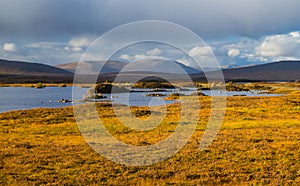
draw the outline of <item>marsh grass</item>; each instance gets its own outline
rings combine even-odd
[[[41,84],[39,83],[26,83],[22,84],[18,83],[13,84],[1,83],[0,82],[0,87],[23,87],[34,88],[38,85],[36,84]],[[73,84],[71,83],[41,83],[43,86],[48,87],[62,87],[73,86]],[[78,86],[80,86],[79,84]]]
[[[0,114],[0,185],[7,185],[141,185],[231,185],[300,185],[300,179],[300,99],[299,94],[289,87],[288,95],[276,97],[231,97],[227,99],[226,115],[221,130],[210,147],[201,152],[197,149],[210,115],[210,97],[193,97],[189,99],[199,99],[201,107],[200,116],[195,132],[184,148],[171,158],[153,165],[141,167],[119,165],[97,154],[85,141],[77,127],[71,107],[48,109],[35,109],[23,111],[13,111]],[[99,103],[97,107],[100,118],[104,120],[105,125],[111,134],[118,139],[126,143],[140,146],[154,144],[172,134],[177,125],[179,117],[180,105],[176,103],[168,106],[166,116],[161,124],[151,131],[137,131],[124,126],[115,115],[110,103]],[[129,110],[135,117],[147,119],[149,107],[134,107]],[[120,105],[120,111],[125,110],[125,106]],[[126,118],[125,113],[122,117]]]

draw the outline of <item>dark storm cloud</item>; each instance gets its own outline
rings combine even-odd
[[[9,0],[9,1],[0,1],[0,29],[1,37],[5,35],[9,37],[13,35],[19,37],[25,36],[26,37],[56,37],[62,35],[77,34],[83,32],[89,31],[93,32],[98,21],[96,19],[93,9],[93,5],[87,1],[82,1],[74,0],[70,1],[48,0],[38,1],[40,0]]]
[[[300,14],[298,10],[300,6],[300,0],[222,0],[187,0],[183,1],[175,0],[166,0],[162,1],[158,0],[147,1],[139,0],[111,0],[105,1],[87,0],[3,0],[0,3],[0,31],[1,37],[12,38],[20,37],[33,38],[56,38],[87,33],[96,34],[101,34],[106,31],[119,25],[132,21],[147,19],[154,19],[171,21],[187,27],[203,37],[223,37],[235,35],[248,36],[253,37],[275,33],[288,32],[294,30],[299,30],[300,24]]]

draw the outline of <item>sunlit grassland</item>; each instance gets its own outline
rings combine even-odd
[[[0,183],[4,185],[31,185],[35,184],[72,185],[119,185],[136,184],[143,185],[196,184],[213,185],[217,184],[232,185],[259,185],[263,184],[278,185],[288,184],[300,185],[300,95],[298,89],[287,84],[286,87],[274,84],[273,87],[279,86],[275,91],[286,91],[287,95],[276,97],[227,97],[226,110],[223,124],[219,133],[210,147],[203,151],[199,151],[198,147],[210,116],[211,97],[192,97],[188,99],[198,99],[201,109],[196,129],[186,146],[171,158],[153,165],[139,167],[120,165],[104,158],[93,150],[85,141],[81,135],[74,118],[72,107],[49,109],[35,109],[23,111],[15,111],[0,114]],[[172,134],[176,127],[179,119],[180,103],[169,105],[163,122],[154,129],[149,131],[137,131],[124,126],[117,117],[109,103],[97,104],[99,116],[110,133],[117,139],[129,144],[145,146],[157,143]],[[149,107],[131,107],[130,111],[141,120],[147,121]],[[126,121],[128,116],[125,112],[128,108],[119,104],[116,109],[120,112],[118,117]]]
[[[0,87],[22,87],[35,88],[38,83],[26,83],[22,84],[20,83],[12,84],[0,83]],[[42,84],[46,87],[58,87],[73,86],[73,84],[71,83],[44,83]]]

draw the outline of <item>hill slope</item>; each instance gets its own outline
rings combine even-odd
[[[79,73],[82,74],[98,74],[98,69],[100,69],[100,67],[103,67],[101,71],[103,72],[101,73],[114,73],[118,72],[128,64],[128,63],[117,61],[110,61],[112,60],[106,62],[104,61],[90,61],[78,62],[63,64],[57,65],[56,67],[66,70],[70,71],[71,72],[75,72],[77,68],[77,67],[80,63],[80,69]]]
[[[126,66],[126,71],[131,72],[141,72],[158,73],[177,74],[194,74],[201,73],[201,71],[197,69],[190,67],[176,61],[167,60],[155,59],[143,59],[145,60],[140,60],[130,63]]]
[[[300,61],[282,61],[278,62],[275,62],[266,64],[240,68],[228,69],[223,70],[224,77],[227,79],[234,80],[242,79],[249,80],[261,80],[280,81],[299,80],[300,78]]]
[[[148,74],[158,75],[167,74],[170,76],[176,76],[173,78],[180,78],[178,75],[186,73],[191,75],[192,79],[197,81],[205,80],[205,75],[201,71],[184,65],[175,61],[151,59],[143,60],[130,63],[115,61],[108,61],[102,69],[102,72],[107,74],[101,78],[107,79],[108,78],[112,79],[123,69],[124,78],[130,79],[131,76],[135,77],[139,75]],[[18,82],[26,77],[26,82],[39,80],[42,81],[64,81],[69,82],[72,80],[73,72],[76,70],[78,63],[72,63],[60,65],[56,67],[37,63],[31,63],[16,61],[11,61],[0,59],[0,82],[6,82],[13,79],[11,76],[9,79],[8,75],[14,76],[15,80],[12,82]],[[230,81],[287,81],[300,80],[300,61],[281,61],[260,65],[228,69],[223,69],[225,80]],[[89,62],[84,62],[80,65],[83,65],[80,72],[82,74],[98,74],[97,70],[98,70],[100,66],[103,66],[104,62],[98,61],[91,61]],[[37,79],[37,76],[46,76],[42,78]],[[214,72],[206,72],[213,76]],[[57,76],[55,80],[54,76]]]
[[[116,61],[107,61],[105,64],[105,61],[89,61],[80,63],[80,71],[77,72],[80,74],[98,74],[98,69],[103,66],[101,70],[102,73],[118,73],[123,69],[123,73],[158,73],[181,74],[185,73],[190,74],[202,73],[200,72],[202,71],[187,66],[178,62],[169,60],[151,59],[144,59],[133,62],[129,63]],[[76,62],[74,63],[63,64],[55,66],[72,72],[75,72],[77,67],[79,63]]]
[[[71,75],[72,73],[68,71],[62,69],[47,65],[43,64],[35,63],[24,62],[16,61],[11,61],[0,59],[0,74],[2,75],[6,74],[23,75]]]
[[[222,69],[225,80],[230,81],[285,81],[289,81],[300,80],[300,61],[278,61],[280,62],[275,62],[259,65],[244,67],[228,69]],[[193,79],[202,79],[206,76],[203,74],[198,74],[194,76],[193,75]],[[208,74],[212,77],[215,72],[210,72],[206,73]]]

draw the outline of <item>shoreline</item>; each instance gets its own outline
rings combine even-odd
[[[31,111],[36,109],[40,110],[38,109],[60,109],[72,107],[82,104],[94,103],[97,104],[113,104],[113,101],[111,100],[107,100],[89,101],[76,100],[72,102],[67,102],[63,104],[72,104],[70,105],[64,105],[56,107],[39,107],[24,109],[9,110],[2,112],[0,110],[0,115],[3,114],[11,112],[12,112]],[[226,96],[226,98],[234,99],[255,98],[260,99],[273,97],[271,96],[245,96],[242,95],[238,96]],[[125,104],[117,103],[114,104],[131,107],[148,107],[146,106],[140,106],[132,105],[134,106],[129,106]],[[206,95],[208,96],[199,96],[201,97],[205,97],[210,99],[214,96],[210,96]],[[276,97],[281,97],[288,96],[288,93],[287,95],[275,96]],[[167,104],[168,105],[176,104],[178,101],[175,102]],[[73,103],[79,103],[77,104],[73,105],[75,104]]]
[[[56,104],[57,105],[51,104],[47,104],[37,105],[37,107],[27,108],[27,106],[22,106],[21,104],[17,104],[10,106],[11,105],[6,106],[4,100],[4,105],[3,110],[5,111],[0,111],[0,114],[15,111],[21,111],[35,109],[41,108],[39,109],[56,108],[60,108],[67,107],[79,104],[80,103],[75,103],[76,102],[81,101],[74,99],[65,97],[61,97],[61,98],[70,100],[74,102],[74,103],[66,103]],[[265,93],[270,94],[281,94],[278,96],[274,96],[277,97],[283,97],[291,95],[296,95],[300,93],[299,87],[300,85],[295,83],[290,84],[292,83],[283,84],[279,83],[280,84],[272,84],[272,88],[265,92]],[[61,87],[63,91],[64,86],[62,85],[65,85],[65,87],[69,87],[68,89],[72,88],[72,86],[75,87],[87,88],[93,86],[90,84],[73,84],[55,83],[49,84],[51,83],[42,84],[47,88],[48,87]],[[28,83],[24,84],[0,84],[0,88],[9,87],[20,87],[31,88],[35,89],[37,87],[33,87],[31,83]],[[258,96],[254,96],[248,95],[243,97],[248,98],[255,97],[258,99],[261,99],[265,97],[270,97],[265,94],[262,94]],[[113,101],[111,100],[99,100],[95,102],[111,102]],[[50,103],[59,102],[60,98],[59,99],[55,99]],[[238,98],[243,96],[240,95],[232,96],[232,97],[236,97]],[[259,83],[259,85],[265,86],[267,85],[263,83]],[[230,98],[231,96],[227,96],[227,98]],[[208,95],[207,95],[207,97],[212,97]],[[44,99],[40,101],[44,102]],[[46,100],[45,103],[47,102]]]
[[[92,101],[87,101],[83,102],[79,101],[75,101],[72,103],[70,102],[68,103],[72,105],[63,105],[59,107],[38,107],[25,109],[9,110],[2,112],[0,110],[0,115],[3,114],[11,112],[15,112],[28,111],[36,110],[37,108],[37,110],[50,109],[68,109],[68,108],[76,106],[82,104],[86,104],[94,102]],[[98,100],[100,101],[96,101],[95,103],[102,104],[112,104],[112,101],[110,100]],[[80,103],[75,105],[73,103]],[[122,105],[121,103],[120,105]]]
[[[0,87],[22,87],[35,88],[35,85],[38,83],[18,83],[14,84],[0,83]],[[78,85],[71,83],[41,83],[46,87],[62,87],[66,86],[64,87],[74,86],[78,86]]]
[[[299,120],[299,96],[291,94],[284,97],[266,97],[258,99],[247,97],[229,97],[226,107],[226,111],[221,128],[217,136],[209,147],[203,151],[199,151],[199,146],[208,121],[211,116],[210,107],[210,98],[205,96],[200,98],[201,109],[196,129],[186,145],[175,155],[159,163],[145,167],[130,167],[119,165],[105,158],[92,149],[90,144],[95,145],[97,141],[87,142],[82,135],[71,107],[34,109],[8,112],[0,115],[0,143],[2,154],[0,162],[2,176],[4,185],[12,185],[17,182],[26,185],[41,185],[45,183],[54,184],[78,185],[83,179],[87,185],[120,185],[128,184],[128,174],[132,184],[138,183],[156,185],[162,185],[167,182],[174,184],[188,185],[192,184],[215,185],[229,184],[234,185],[254,185],[260,183],[278,184],[291,183],[299,180],[298,171],[300,167],[298,156],[300,127]],[[115,116],[113,108],[109,105],[97,107],[99,117],[111,135],[124,143],[136,146],[143,146],[154,145],[172,135],[180,120],[180,110],[176,104],[168,107],[167,117],[155,129],[147,131],[137,131],[127,127],[120,118],[126,120],[127,109],[120,108],[120,117]],[[148,107],[138,109],[134,108],[128,110],[140,119],[147,119]],[[89,109],[82,108],[84,114],[90,114]],[[188,112],[194,112],[193,108],[189,108]],[[151,175],[164,175],[158,178]],[[145,175],[147,180],[140,176]],[[207,174],[216,172],[218,174]]]

